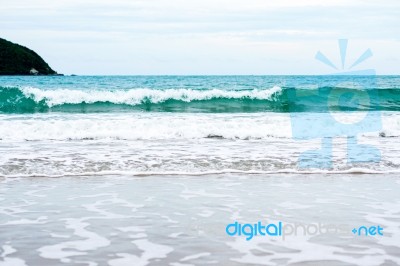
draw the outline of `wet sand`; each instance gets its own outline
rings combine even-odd
[[[400,180],[398,175],[368,175],[364,174],[334,175],[246,175],[226,174],[220,175],[186,176],[103,176],[48,178],[8,178],[0,180],[0,265],[58,265],[64,263],[72,265],[242,265],[400,265]],[[255,236],[248,242],[244,236],[228,236],[225,230],[227,225],[236,221],[243,223],[255,223],[259,221],[271,223],[280,221],[285,224],[315,224],[346,225],[350,228],[379,225],[383,227],[383,236],[359,236],[352,233],[338,234],[290,235],[283,240],[281,236]]]

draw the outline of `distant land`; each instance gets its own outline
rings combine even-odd
[[[4,39],[0,38],[0,75],[60,75],[50,67],[36,52],[18,44],[13,43]]]

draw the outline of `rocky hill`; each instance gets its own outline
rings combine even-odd
[[[0,75],[57,75],[57,73],[35,52],[25,47],[18,44],[13,43],[4,39],[0,38]]]

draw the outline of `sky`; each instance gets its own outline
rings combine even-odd
[[[91,75],[201,75],[251,74],[256,75],[326,74],[343,71],[337,39],[349,39],[344,71],[367,49],[371,49],[373,56],[351,70],[375,69],[378,74],[400,74],[400,0],[394,0],[204,0],[0,0],[0,37],[33,49],[44,58],[55,71],[66,74]],[[315,59],[318,50],[339,67],[337,71]]]

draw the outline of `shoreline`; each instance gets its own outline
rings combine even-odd
[[[285,264],[327,263],[348,264],[378,265],[385,262],[400,263],[400,249],[392,246],[400,240],[398,227],[400,216],[396,211],[400,208],[400,182],[397,175],[385,175],[378,178],[374,175],[346,175],[336,178],[326,178],[322,176],[295,175],[273,176],[254,176],[228,174],[221,176],[207,175],[196,178],[192,176],[180,177],[173,176],[131,177],[79,177],[79,182],[74,178],[23,178],[1,184],[0,194],[2,219],[0,223],[4,229],[0,233],[1,247],[8,246],[17,251],[3,256],[3,260],[12,259],[24,260],[28,265],[34,262],[44,265],[64,262],[73,265],[85,262],[103,263],[107,261],[111,265],[168,265],[189,264],[202,265],[214,262],[222,265],[247,265],[253,263],[265,265],[280,261]],[[383,228],[384,236],[320,235],[304,235],[289,236],[284,240],[271,237],[256,236],[248,242],[244,237],[226,235],[224,227],[235,221],[247,223],[259,221],[312,224],[348,224],[352,226],[370,226],[378,224]],[[22,235],[29,237],[22,241]],[[155,247],[159,252],[152,252]]]

